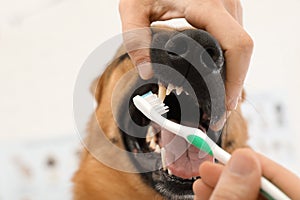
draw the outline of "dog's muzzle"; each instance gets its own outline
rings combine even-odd
[[[224,115],[225,111],[225,92],[224,87],[225,65],[221,48],[217,41],[205,31],[194,29],[179,31],[152,28],[152,40],[150,52],[154,75],[153,79],[147,81],[139,79],[137,85],[140,85],[130,96],[129,110],[130,116],[127,116],[125,110],[120,110],[121,115],[119,120],[127,130],[122,130],[123,134],[124,143],[128,151],[138,153],[132,159],[138,169],[144,172],[151,171],[143,174],[144,179],[160,193],[168,199],[192,199],[192,184],[199,177],[198,170],[201,163],[207,160],[214,160],[210,156],[190,145],[182,138],[158,126],[145,117],[133,104],[132,99],[135,95],[141,95],[149,91],[160,95],[164,102],[170,109],[166,116],[170,120],[189,126],[198,128],[205,132],[210,138],[220,145],[222,129],[216,131],[210,130],[210,125],[217,124]],[[128,109],[128,104],[120,107]]]

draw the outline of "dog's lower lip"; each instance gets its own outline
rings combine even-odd
[[[187,180],[189,179],[182,179],[178,177],[171,175],[169,175],[166,171],[160,170],[158,171],[152,172],[152,179],[156,181],[154,188],[160,193],[167,199],[181,199],[192,200],[193,198],[193,193],[192,186],[195,180],[199,178],[201,177],[198,177],[194,179]]]

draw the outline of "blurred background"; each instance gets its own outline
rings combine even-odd
[[[71,179],[79,161],[78,156],[82,147],[73,122],[72,98],[75,81],[81,66],[92,51],[105,41],[121,32],[117,0],[102,1],[94,0],[0,0],[0,156],[0,200],[70,199],[72,186]],[[242,1],[244,9],[244,26],[255,42],[255,48],[245,87],[247,94],[247,100],[242,108],[249,123],[250,137],[249,144],[255,149],[265,154],[300,175],[300,150],[299,146],[300,136],[299,116],[300,108],[300,76],[300,28],[299,24],[300,14],[300,1],[294,0],[281,1],[275,0]],[[87,119],[92,111],[88,110],[83,118]],[[184,22],[175,20],[173,24]]]

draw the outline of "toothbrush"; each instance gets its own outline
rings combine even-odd
[[[169,111],[167,106],[156,96],[158,95],[151,93],[151,91],[141,96],[138,95],[133,98],[133,101],[136,107],[148,118],[154,122],[158,124],[163,128],[168,130],[173,133],[184,138],[187,142],[193,145],[199,149],[205,152],[214,157],[223,164],[227,163],[231,156],[230,154],[217,145],[203,132],[199,129],[186,126],[178,124],[161,116]],[[286,200],[290,199],[290,198],[270,182],[266,178],[262,177],[261,180],[261,192],[267,199],[272,200]]]

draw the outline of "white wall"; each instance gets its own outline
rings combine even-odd
[[[47,137],[54,134],[71,133],[74,129],[72,110],[72,93],[77,74],[82,64],[89,54],[93,50],[104,41],[120,31],[120,24],[117,5],[118,0],[110,0],[103,5],[103,1],[95,0],[28,0],[24,1],[18,0],[0,0],[0,89],[1,93],[0,104],[0,138],[16,139],[20,137]]]
[[[1,93],[0,104],[0,140],[19,140],[23,138],[48,138],[54,135],[69,134],[74,132],[72,109],[72,93],[77,74],[82,64],[89,54],[100,44],[114,35],[120,33],[120,22],[118,13],[117,0],[102,1],[98,0],[9,0],[0,0],[0,89]],[[255,42],[255,49],[246,85],[249,94],[266,93],[275,93],[280,95],[281,101],[287,104],[289,125],[290,130],[285,134],[292,145],[300,140],[300,128],[298,121],[298,117],[300,97],[299,93],[300,83],[299,75],[300,71],[300,41],[299,14],[300,2],[296,0],[279,1],[265,0],[256,0],[252,1],[243,1],[245,27],[252,36]],[[248,96],[250,103],[252,96]],[[300,148],[296,154],[300,155]],[[296,160],[300,161],[300,156]]]
[[[261,1],[256,0],[252,1],[243,1],[244,9],[244,20],[246,28],[253,38],[255,43],[255,49],[246,85],[247,90],[251,92],[262,93],[272,93],[286,103],[286,118],[289,128],[282,131],[281,137],[283,141],[287,140],[290,145],[295,147],[294,157],[288,158],[291,160],[297,159],[297,171],[300,172],[300,150],[299,146],[300,138],[299,113],[300,109],[300,76],[299,78],[300,70],[300,28],[299,23],[300,15],[299,11],[300,7],[300,1],[295,0],[281,1],[263,0]],[[270,101],[267,97],[264,101]],[[286,157],[290,157],[287,153]]]

